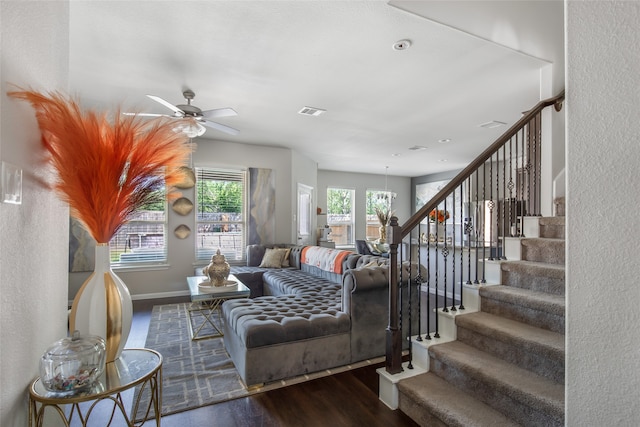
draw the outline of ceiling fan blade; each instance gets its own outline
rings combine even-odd
[[[146,96],[155,101],[163,105],[176,113],[176,115],[180,116],[184,116],[184,111],[183,111],[174,105],[163,99],[157,96],[153,95],[146,95]]]
[[[166,114],[146,113],[134,113],[126,112],[121,114],[131,116],[150,117],[174,117]]]
[[[206,120],[202,120],[201,123],[208,127],[233,135],[237,135],[240,131],[236,129],[219,123]]]
[[[208,118],[215,118],[222,117],[237,116],[237,112],[231,108],[220,108],[218,109],[214,109],[202,111],[202,113],[203,117]]]

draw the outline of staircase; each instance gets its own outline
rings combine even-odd
[[[511,238],[518,246],[516,260],[507,252],[508,260],[495,262],[500,284],[479,286],[477,290],[480,303],[480,311],[455,316],[455,340],[428,346],[428,372],[401,380],[397,384],[399,408],[422,426],[564,426],[565,297],[564,262],[565,257],[564,200],[559,198],[556,202],[556,217],[535,217],[537,237]]]

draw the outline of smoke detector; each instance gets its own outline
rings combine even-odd
[[[411,41],[407,39],[403,39],[398,41],[393,44],[392,48],[397,51],[405,50],[410,48],[411,44]]]

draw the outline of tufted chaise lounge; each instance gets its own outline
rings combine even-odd
[[[385,258],[349,254],[342,263],[342,271],[338,273],[325,270],[299,261],[299,268],[277,269],[262,272],[263,296],[254,298],[228,300],[222,306],[224,321],[224,344],[246,386],[261,384],[344,365],[382,355],[385,351],[386,324],[388,317],[388,267],[365,267],[370,261],[379,259],[382,264],[389,261]]]

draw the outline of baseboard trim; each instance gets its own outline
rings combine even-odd
[[[177,297],[188,296],[190,295],[188,290],[180,290],[182,291],[161,292],[155,293],[139,294],[131,295],[131,299],[134,301],[136,300],[140,300],[159,299]],[[72,306],[73,300],[69,300],[68,305],[69,309]]]
[[[132,300],[140,300],[157,299],[177,297],[185,296],[189,296],[190,294],[188,290],[183,290],[179,291],[164,292],[154,293],[140,294],[132,295]]]

